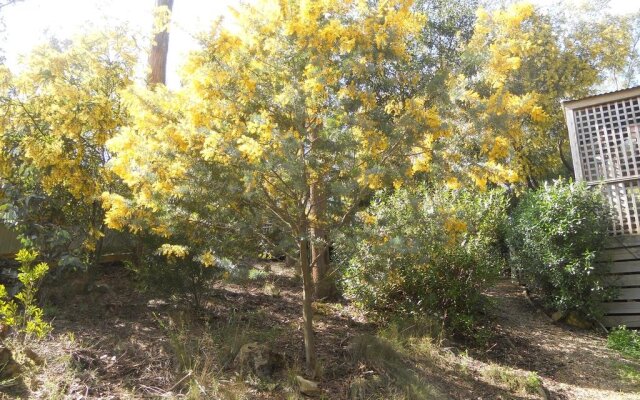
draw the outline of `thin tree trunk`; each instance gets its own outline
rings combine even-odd
[[[310,193],[311,210],[310,217],[312,222],[310,231],[312,240],[311,247],[311,259],[314,260],[312,267],[312,275],[314,286],[314,295],[315,299],[323,299],[335,297],[336,292],[335,282],[328,276],[330,268],[330,262],[328,252],[328,236],[322,224],[324,220],[326,209],[326,195],[319,188],[318,183],[311,184]]]
[[[91,225],[93,229],[99,231],[100,237],[96,241],[95,246],[90,262],[93,267],[98,267],[103,250],[103,246],[106,228],[104,221],[104,215],[101,202],[100,204],[97,200],[93,202],[92,209],[92,218]]]
[[[310,262],[309,257],[309,242],[307,238],[303,238],[299,240],[300,253],[299,260],[302,274],[303,286],[303,325],[304,343],[306,364],[307,368],[311,374],[315,375],[316,369],[316,355],[315,342],[313,328],[313,311],[312,307],[313,295],[313,286]],[[306,233],[306,230],[301,231]]]
[[[166,70],[169,40],[169,33],[167,29],[161,31],[156,33],[149,58],[150,72],[148,79],[148,84],[151,88],[157,84],[166,84]],[[166,6],[171,11],[173,6],[174,0],[156,0],[156,8]]]
[[[149,57],[149,64],[150,72],[147,81],[148,87],[152,89],[156,84],[166,84],[166,69],[168,52],[169,38],[169,32],[165,29],[155,34],[154,39]],[[133,257],[133,261],[136,267],[142,266],[145,250],[143,236],[139,235],[135,235],[135,245]],[[175,0],[155,0],[156,8],[166,6],[171,12]],[[154,32],[156,28],[154,24],[153,28]]]
[[[566,157],[563,150],[563,144],[564,142],[561,138],[558,143],[558,148],[560,157],[563,164],[570,174],[571,173],[575,178],[575,174],[573,166]]]
[[[326,205],[327,194],[323,191],[321,186],[323,181],[321,174],[320,177],[314,179],[309,188],[309,192],[310,210],[309,215],[311,223],[310,226],[312,271],[315,299],[321,299],[330,298],[334,296],[336,292],[336,287],[334,282],[328,277],[330,265],[328,250],[328,236],[323,225],[325,221]],[[317,144],[318,138],[317,131],[313,130],[310,133],[311,152]]]
[[[94,261],[94,265],[97,266],[100,264],[100,259],[101,261],[104,245],[104,241],[106,229],[104,222],[100,224],[99,231],[101,235],[100,236],[97,241],[95,250]]]

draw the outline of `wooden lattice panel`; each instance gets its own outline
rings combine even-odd
[[[638,126],[640,122],[640,98],[634,98],[580,109],[574,111],[575,125],[580,156],[580,161],[584,180],[588,182],[635,177],[639,177],[640,141]]]
[[[600,254],[600,260],[610,271],[606,284],[615,289],[615,297],[610,301],[603,304],[605,315],[601,322],[608,327],[613,327],[623,324],[629,327],[640,328],[640,143],[640,86],[620,91],[563,103],[569,134],[573,162],[576,179],[603,191],[610,204],[613,214],[613,220],[610,229],[611,236],[605,243],[606,250]]]
[[[588,185],[600,185],[612,207],[614,218],[610,231],[614,235],[640,234],[640,137],[640,88],[634,88],[629,90],[567,103],[565,105],[572,149],[572,155],[577,179],[585,181]]]
[[[619,235],[640,234],[640,220],[639,216],[640,210],[640,183],[637,179],[627,181],[606,183],[602,184],[602,189],[611,206],[612,212],[613,222],[609,229],[611,235]]]

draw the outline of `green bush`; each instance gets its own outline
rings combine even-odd
[[[621,326],[611,331],[608,336],[607,341],[608,347],[619,352],[624,355],[633,358],[640,359],[640,335],[637,331],[629,330],[624,326]]]
[[[127,268],[133,274],[140,290],[157,294],[161,296],[174,297],[195,309],[200,309],[201,301],[211,284],[222,277],[226,270],[222,268],[223,260],[216,254],[211,254],[210,263],[204,264],[198,256],[205,249],[195,246],[165,244],[162,238],[151,236],[139,237],[141,245],[136,262],[127,262]],[[182,237],[172,237],[172,243],[187,243]]]
[[[508,242],[513,251],[512,264],[525,284],[531,289],[538,292],[546,306],[561,311],[577,311],[588,317],[596,318],[600,315],[599,304],[610,295],[604,284],[604,278],[608,271],[607,267],[596,262],[598,251],[602,249],[610,219],[610,209],[604,197],[599,190],[587,188],[583,183],[568,183],[558,180],[535,191],[526,194],[514,212],[511,227],[508,233]]]
[[[51,329],[51,325],[43,320],[43,313],[42,309],[38,307],[37,295],[40,284],[50,268],[45,262],[35,263],[38,252],[22,249],[17,254],[16,259],[20,264],[18,278],[22,286],[21,290],[14,296],[15,300],[11,299],[4,285],[0,285],[0,316],[3,323],[15,329],[15,333],[22,336],[23,339],[27,339],[33,336],[40,338],[44,337]]]
[[[343,233],[337,244],[338,259],[345,268],[343,282],[345,294],[364,308],[382,315],[396,313],[433,316],[440,319],[446,327],[457,333],[470,334],[477,324],[483,302],[482,291],[497,278],[504,264],[499,246],[506,213],[506,197],[503,191],[497,190],[483,193],[459,190],[433,189],[420,188],[379,194],[367,210],[358,214],[359,223],[354,224],[357,228]]]

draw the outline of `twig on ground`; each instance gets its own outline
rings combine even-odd
[[[177,387],[186,379],[191,376],[192,376],[192,371],[189,371],[186,375],[173,385],[168,391],[172,391]]]

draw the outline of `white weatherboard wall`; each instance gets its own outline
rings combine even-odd
[[[613,222],[609,229],[610,235],[601,261],[612,263],[609,284],[617,291],[617,300],[604,304],[605,313],[604,324],[610,327],[624,324],[630,327],[640,327],[640,86],[624,90],[563,103],[570,139],[572,156],[576,179],[603,191],[610,203],[613,213]]]

